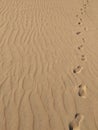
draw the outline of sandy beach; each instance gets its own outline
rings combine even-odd
[[[0,0],[0,130],[98,130],[98,0]]]

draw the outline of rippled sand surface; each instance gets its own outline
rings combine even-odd
[[[0,0],[0,130],[98,130],[98,0]]]

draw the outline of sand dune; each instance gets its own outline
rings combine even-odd
[[[0,3],[0,74],[0,130],[98,130],[98,34],[98,0],[1,0]]]

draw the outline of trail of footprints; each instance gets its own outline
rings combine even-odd
[[[80,130],[81,128],[80,129],[81,123],[83,121],[84,117],[82,114],[78,113],[76,113],[74,119],[70,122],[69,126],[69,130]],[[82,27],[83,26],[83,22],[82,15],[85,15],[86,14],[86,10],[89,2],[90,1],[86,0],[84,4],[83,4],[81,9],[80,7],[80,15],[77,14],[76,17],[78,19],[77,26],[81,26]],[[78,87],[78,93],[77,93],[79,97],[84,98],[84,100],[87,96],[87,86],[86,85],[81,83]],[[83,68],[81,65],[77,65],[73,70],[73,74],[77,74],[82,73],[80,72],[84,69]],[[82,52],[80,51],[84,48],[84,44],[86,41],[84,37],[82,37],[81,40],[82,40],[82,44],[77,47],[78,51]],[[86,55],[82,54],[81,55],[81,61],[86,62],[87,60],[87,59]],[[81,37],[81,33],[83,33],[79,30],[80,31],[76,32],[76,35]],[[87,27],[83,27],[84,31],[88,31],[88,28]]]

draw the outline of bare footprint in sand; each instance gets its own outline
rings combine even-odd
[[[83,11],[83,8],[80,8],[80,11]]]
[[[78,45],[78,50],[81,50],[83,47],[82,43],[79,47]]]
[[[84,31],[88,31],[88,28],[86,27],[84,27]]]
[[[80,130],[81,122],[83,121],[84,117],[84,116],[79,113],[76,113],[76,114],[72,122],[70,122],[69,126],[69,130]]]
[[[86,10],[87,6],[88,5],[84,4],[83,5],[84,10]]]
[[[77,66],[77,67],[73,69],[73,73],[80,73],[82,71],[83,67],[79,66]]]
[[[85,14],[83,13],[85,12],[81,12],[81,15]]]
[[[82,25],[82,22],[78,22],[78,25]]]
[[[85,39],[83,37],[82,39],[83,43],[85,43]]]
[[[86,91],[87,87],[86,85],[81,85],[83,84],[79,85],[79,89],[78,94],[80,97],[85,98],[87,97],[87,89]]]
[[[82,7],[80,10],[81,11],[81,15],[85,14],[84,13],[84,11]]]
[[[87,61],[87,59],[85,55],[81,55],[81,61]]]
[[[87,4],[89,3],[89,0],[86,0]]]
[[[77,35],[81,34],[81,32],[76,32],[76,36]]]

